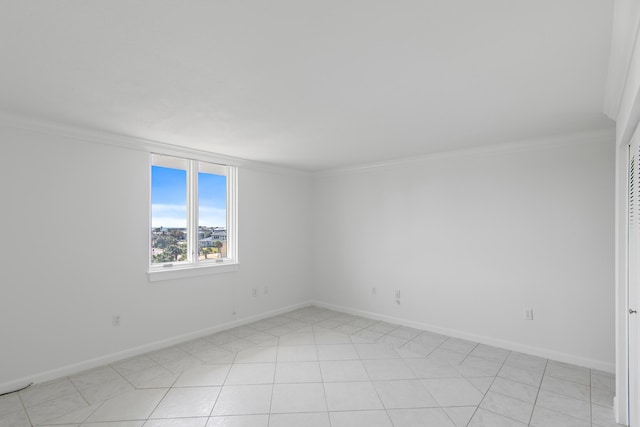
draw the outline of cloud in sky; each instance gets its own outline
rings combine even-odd
[[[152,228],[160,227],[173,228],[186,228],[186,205],[162,204],[152,204]],[[214,227],[212,226],[226,227],[226,210],[210,206],[200,206],[199,213],[199,224],[205,226]]]
[[[156,204],[152,204],[152,227],[155,228],[159,227],[174,228],[186,228],[186,205]]]
[[[199,224],[204,226],[213,227],[226,227],[226,209],[223,209],[210,206],[200,206],[199,213]]]

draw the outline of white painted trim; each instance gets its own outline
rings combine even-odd
[[[610,363],[559,352],[538,347],[529,346],[514,342],[441,327],[425,323],[399,318],[347,307],[330,304],[320,301],[314,300],[310,304],[320,307],[349,314],[361,316],[376,320],[397,324],[453,337],[467,340],[541,357],[548,359],[612,373],[614,372],[614,364]]]
[[[234,261],[228,262],[223,262],[216,264],[212,261],[208,264],[203,265],[203,263],[195,264],[187,264],[183,267],[178,266],[170,268],[162,268],[152,269],[148,271],[148,277],[151,282],[170,280],[193,277],[225,273],[234,272],[239,270],[239,263]]]
[[[505,152],[517,152],[537,149],[557,145],[599,143],[613,143],[615,139],[615,127],[605,129],[543,138],[510,142],[512,143],[489,145],[472,148],[445,151],[417,156],[395,159],[383,162],[357,165],[349,167],[325,170],[316,172],[314,176],[319,178],[364,173],[369,171],[396,167],[465,156],[475,156]]]
[[[598,142],[607,142],[615,139],[615,132],[614,128],[534,139],[515,141],[503,144],[486,145],[479,147],[445,151],[373,163],[320,171],[308,171],[269,164],[181,146],[174,144],[112,133],[104,131],[75,127],[64,124],[44,121],[0,112],[0,125],[48,135],[113,146],[121,148],[180,157],[275,173],[314,176],[318,177],[342,175],[363,172],[374,169],[393,167],[433,160],[463,156],[471,156],[499,152],[514,152],[533,149],[541,146]]]
[[[239,240],[238,227],[239,223],[238,218],[238,214],[239,202],[238,204],[239,194],[238,169],[235,167],[227,167],[227,257],[235,261],[237,265],[239,262]]]
[[[628,227],[628,145],[616,146],[615,195],[615,308],[616,382],[616,394],[618,404],[615,408],[614,414],[618,423],[626,425],[628,416],[628,374],[627,351],[628,336],[626,319],[627,301],[626,295],[627,291],[627,267]]]
[[[636,84],[631,86],[638,88],[634,93],[629,87],[625,89],[622,108],[618,115],[617,126],[616,151],[619,157],[617,161],[616,204],[618,211],[616,215],[616,235],[617,239],[616,250],[616,358],[618,365],[616,374],[616,394],[618,398],[617,410],[615,414],[617,422],[624,425],[628,424],[628,408],[630,403],[628,397],[628,362],[627,358],[628,344],[628,333],[626,325],[628,313],[627,290],[627,266],[626,262],[627,254],[626,240],[628,231],[626,214],[628,205],[627,200],[627,170],[626,163],[628,156],[628,146],[634,134],[640,127],[640,87]],[[640,44],[636,44],[633,62],[636,68],[640,70]]]
[[[99,130],[82,128],[60,123],[40,120],[14,115],[4,112],[0,112],[0,125],[47,135],[112,146],[126,149],[173,156],[221,164],[274,173],[301,175],[309,175],[310,172],[293,168],[284,167],[262,162],[249,160],[182,146],[170,143],[118,134]]]
[[[238,271],[238,206],[237,202],[238,198],[238,167],[225,165],[226,183],[226,193],[227,253],[227,257],[219,260],[197,261],[198,223],[198,211],[195,201],[198,191],[198,183],[196,165],[197,161],[185,159],[187,164],[187,229],[189,236],[188,258],[188,262],[177,262],[169,267],[157,264],[152,264],[152,248],[149,246],[149,262],[148,277],[151,282],[177,279]],[[152,239],[152,225],[151,192],[149,189],[149,243]],[[151,154],[149,170],[151,176],[151,167],[153,162]]]
[[[75,374],[87,370],[153,351],[199,338],[207,335],[254,322],[263,319],[292,311],[301,308],[309,306],[311,302],[304,302],[278,309],[211,327],[173,337],[168,339],[157,341],[140,346],[76,363],[71,364],[58,368],[43,372],[0,384],[0,394],[12,391],[23,387],[31,383],[36,384]]]
[[[80,372],[167,347],[185,342],[218,332],[309,306],[315,306],[345,313],[415,328],[507,349],[541,357],[607,372],[615,372],[613,364],[580,357],[536,347],[528,346],[508,341],[436,326],[424,323],[331,304],[316,300],[311,300],[223,324],[151,343],[103,356],[68,365],[0,384],[0,394],[12,391],[23,387],[31,383],[36,384],[75,374]],[[614,405],[618,402],[614,398]]]

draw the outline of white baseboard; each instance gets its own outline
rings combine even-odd
[[[331,304],[320,301],[313,300],[228,322],[212,327],[154,342],[122,351],[67,365],[0,384],[0,394],[12,391],[26,386],[31,383],[40,383],[75,374],[83,371],[101,366],[184,342],[238,326],[312,305],[345,313],[415,328],[490,345],[554,360],[607,372],[614,373],[614,364],[595,360],[542,348],[529,346],[518,343],[436,326],[424,323]]]
[[[266,318],[274,316],[308,306],[312,304],[310,301],[301,303],[221,324],[216,326],[177,336],[168,339],[157,341],[140,346],[99,357],[75,363],[6,382],[0,384],[0,394],[10,392],[24,387],[32,383],[36,384],[75,374],[87,370],[153,351],[198,338],[211,334],[247,324]]]
[[[437,326],[425,323],[399,318],[347,307],[335,305],[315,300],[310,303],[316,306],[350,314],[387,322],[450,336],[457,338],[478,342],[484,344],[532,355],[548,359],[611,373],[615,373],[615,364],[587,358],[543,348],[530,346],[519,343],[461,331]]]

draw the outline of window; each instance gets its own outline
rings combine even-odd
[[[152,280],[159,279],[163,272],[196,269],[203,274],[214,272],[214,267],[227,266],[237,263],[236,214],[236,167],[157,154],[151,154],[151,216],[150,253],[150,273]],[[166,278],[182,277],[186,274],[168,274]]]

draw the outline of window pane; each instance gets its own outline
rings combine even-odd
[[[198,229],[198,246],[199,260],[223,258],[227,257],[227,209],[226,204],[227,196],[226,192],[227,186],[226,168],[224,166],[200,162],[198,177],[198,216],[199,220]]]
[[[164,156],[153,155],[152,160],[151,182],[152,214],[152,240],[151,244],[152,256],[152,264],[187,261],[187,160]]]

